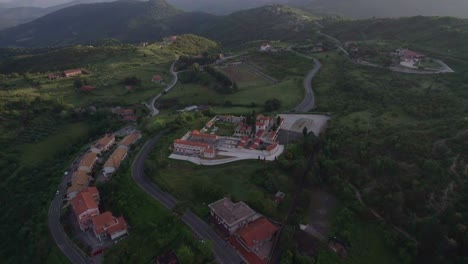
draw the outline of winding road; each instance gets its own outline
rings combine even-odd
[[[79,248],[71,241],[65,232],[61,223],[60,222],[61,209],[64,195],[66,190],[67,183],[70,179],[72,171],[72,169],[69,170],[68,175],[64,176],[60,185],[59,186],[59,192],[54,198],[51,203],[49,210],[48,217],[48,223],[49,229],[54,240],[56,244],[67,258],[74,264],[91,263],[96,263],[91,259]]]
[[[304,90],[305,88],[305,93],[303,101],[298,105],[291,110],[297,112],[307,112],[315,108],[315,96],[314,92],[312,88],[312,81],[319,71],[321,69],[322,65],[319,60],[293,50],[293,46],[289,46],[286,50],[294,53],[297,55],[314,61],[315,64],[313,69],[307,74],[303,82]]]
[[[242,259],[238,255],[234,249],[230,246],[206,223],[192,212],[188,209],[182,217],[182,221],[192,229],[192,230],[201,240],[212,241],[214,255],[218,263],[225,264],[237,264],[242,263]],[[162,190],[145,176],[144,169],[144,163],[150,152],[161,137],[165,135],[168,131],[162,131],[144,144],[134,161],[132,165],[132,177],[138,185],[154,199],[160,202],[165,207],[171,211],[177,203],[177,200],[170,194]]]
[[[156,101],[166,93],[168,92],[177,84],[178,80],[178,72],[176,72],[174,71],[175,63],[178,61],[176,60],[171,64],[170,71],[170,72],[173,77],[173,79],[169,85],[160,93],[154,97],[151,101],[149,105],[148,104],[144,104],[150,109],[151,113],[149,114],[152,116],[155,116],[159,114],[159,111],[155,106]]]

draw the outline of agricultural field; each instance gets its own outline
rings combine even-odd
[[[242,89],[242,87],[259,86],[264,86],[272,83],[272,82],[246,68],[241,65],[236,66],[220,67],[218,69],[229,77],[233,81],[237,83]]]
[[[260,86],[242,87],[240,86],[238,92],[231,94],[220,94],[214,90],[199,84],[183,84],[179,83],[166,95],[162,98],[161,102],[168,101],[174,101],[178,108],[182,108],[189,105],[215,105],[217,110],[221,105],[224,109],[221,111],[226,112],[232,111],[235,112],[240,112],[239,107],[243,109],[250,109],[248,112],[259,107],[263,107],[266,100],[276,98],[280,99],[282,103],[282,110],[291,109],[302,100],[304,92],[301,78],[291,78],[279,83]]]

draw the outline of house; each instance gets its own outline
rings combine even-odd
[[[273,245],[275,236],[279,228],[265,217],[261,217],[249,223],[245,226],[236,231],[234,235],[228,240],[233,246],[243,257],[249,264],[267,264],[269,255],[270,255]]]
[[[83,157],[80,162],[78,168],[78,170],[84,171],[88,173],[90,173],[91,172],[93,167],[97,161],[97,154],[93,152],[87,152]]]
[[[83,70],[81,69],[69,69],[71,70],[66,70],[63,72],[63,76],[66,77],[66,78],[75,76],[83,74]]]
[[[266,43],[264,45],[263,43],[260,47],[260,51],[264,52],[269,51],[272,49],[271,45],[270,45]]]
[[[155,75],[153,76],[151,81],[155,83],[159,83],[159,84],[163,82],[163,78],[159,75]]]
[[[99,210],[98,206],[99,202],[99,195],[98,191],[96,187],[89,187],[84,190],[80,192],[71,200],[71,204],[81,230],[86,230],[91,226],[93,217],[99,215]]]
[[[94,86],[85,85],[87,86],[83,86],[79,89],[82,91],[87,92],[96,90],[96,87]]]
[[[156,264],[179,264],[179,261],[174,251],[170,251],[163,255],[159,256],[156,260]]]
[[[224,198],[207,206],[210,208],[210,214],[212,218],[214,223],[224,232],[230,235],[237,231],[237,230],[260,217],[260,215],[258,214],[246,204],[242,202],[233,203],[229,198]]]
[[[176,152],[184,154],[188,154],[193,155],[193,154],[200,155],[207,158],[213,158],[217,155],[213,146],[207,143],[193,141],[180,139],[175,139],[173,145],[175,153]]]
[[[49,80],[53,80],[58,79],[64,77],[63,74],[64,73],[52,73],[54,74],[49,74],[48,77]]]
[[[118,147],[112,154],[105,163],[103,167],[103,175],[107,177],[111,176],[119,167],[122,161],[127,157],[128,149],[129,148],[123,147]]]
[[[124,147],[128,149],[129,149],[131,145],[138,141],[142,136],[140,132],[136,131],[128,135],[118,143],[119,147]]]
[[[193,130],[191,134],[191,140],[198,141],[213,143],[215,143],[219,138],[219,136],[210,134],[199,133],[201,132],[197,130]]]
[[[72,177],[71,186],[67,188],[67,195],[68,199],[70,199],[74,198],[77,194],[79,192],[83,190],[88,187],[89,183],[89,175],[84,171],[82,171],[78,170],[73,173]]]
[[[99,140],[92,146],[91,151],[97,154],[101,154],[107,151],[115,142],[115,136],[112,134],[106,134],[104,137]]]
[[[107,237],[110,237],[113,241],[127,234],[128,230],[127,223],[123,217],[119,217],[117,218],[113,216],[111,212],[104,212],[103,214],[97,215],[92,218],[93,231],[96,237],[101,241]]]

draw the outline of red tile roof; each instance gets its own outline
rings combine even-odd
[[[207,134],[201,133],[197,130],[195,130],[192,132],[192,136],[197,137],[204,138],[217,139],[218,137],[217,135]]]
[[[93,217],[92,220],[94,228],[96,234],[101,235],[106,233],[111,234],[127,229],[127,224],[123,217],[115,218],[112,214],[111,212],[104,212],[104,213]]]
[[[254,252],[250,252],[245,249],[235,238],[236,237],[230,237],[229,239],[229,243],[236,249],[249,264],[267,264],[268,262],[268,258],[261,260]]]
[[[141,138],[141,134],[139,132],[135,132],[127,136],[119,142],[119,146],[124,146],[128,147],[134,143],[140,138]]]
[[[239,237],[243,240],[245,244],[251,248],[255,246],[258,242],[267,241],[277,232],[279,228],[268,220],[268,219],[263,217],[256,220],[252,222],[245,227],[241,229],[236,232]]]
[[[266,130],[259,130],[258,132],[257,130],[256,137],[262,137],[264,135],[265,131]]]
[[[174,142],[174,144],[179,144],[183,145],[199,147],[208,148],[210,147],[210,145],[206,143],[191,141],[179,139],[176,139]]]
[[[275,142],[275,143],[271,145],[266,148],[267,151],[271,151],[272,150],[278,146],[279,142]]]
[[[162,77],[159,75],[154,75],[152,78],[153,81],[162,81]]]
[[[89,188],[82,191],[75,196],[71,201],[71,203],[76,215],[78,216],[90,209],[98,209],[98,206],[93,196],[93,193],[98,191],[97,190],[94,186],[94,190],[93,188]]]
[[[89,152],[85,154],[81,160],[79,166],[85,166],[91,168],[93,166],[97,159],[97,154],[93,152]]]

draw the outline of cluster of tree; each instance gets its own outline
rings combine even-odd
[[[227,76],[223,73],[210,66],[205,66],[205,71],[209,74],[214,78],[215,78],[218,84],[214,86],[214,89],[220,93],[224,93],[228,94],[237,92],[238,90],[238,86],[236,82],[234,82]]]
[[[281,101],[279,99],[273,98],[275,99],[270,99],[266,101],[264,107],[265,111],[270,112],[278,110],[281,108]]]
[[[141,84],[141,79],[140,79],[135,76],[130,76],[132,77],[127,77],[123,80],[123,84],[125,85],[136,86],[140,86]]]
[[[215,62],[220,58],[218,54],[212,54],[204,53],[200,56],[180,56],[177,62],[177,68],[179,71],[189,69],[192,65],[197,64],[203,66],[209,65]]]

